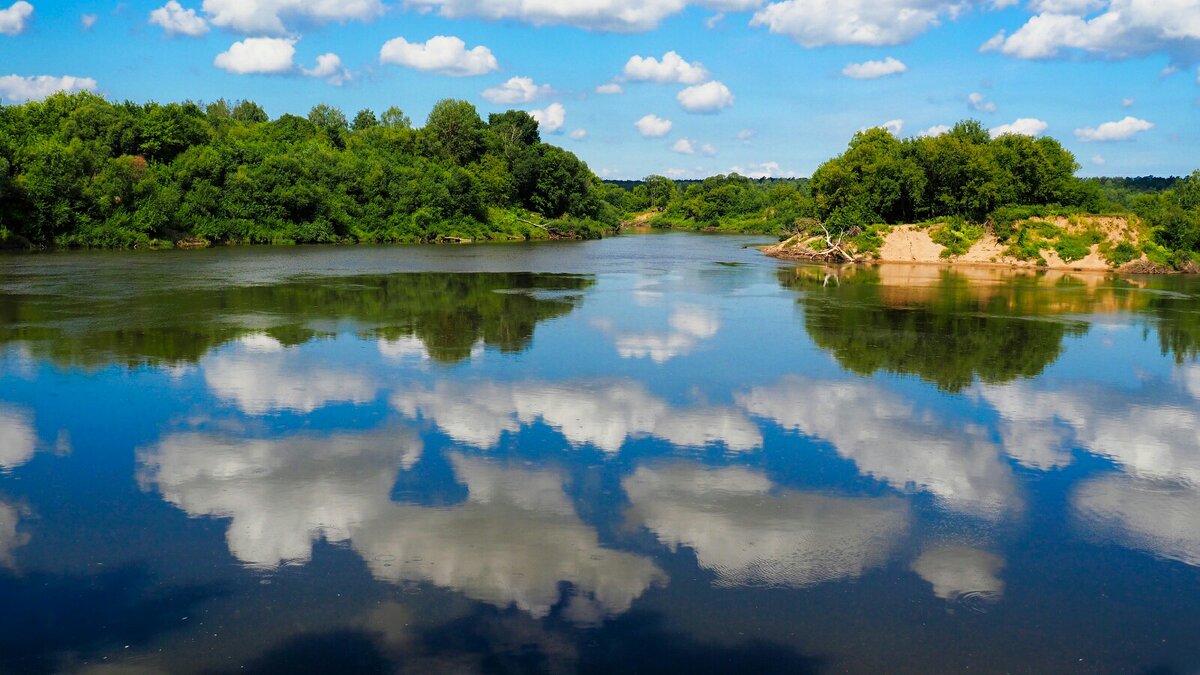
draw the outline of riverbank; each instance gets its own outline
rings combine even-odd
[[[1032,218],[1008,225],[999,236],[996,228],[947,223],[917,224],[876,227],[834,246],[822,235],[798,234],[778,244],[761,248],[766,255],[782,259],[890,264],[988,267],[1134,273],[1163,273],[1179,271],[1158,258],[1158,247],[1151,242],[1147,228],[1134,217],[1123,215],[1093,215],[1085,216]]]

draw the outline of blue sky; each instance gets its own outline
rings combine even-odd
[[[974,116],[989,128],[1053,135],[1077,155],[1083,175],[1186,174],[1200,165],[1200,0],[957,0],[468,0],[204,0],[102,1],[0,0],[0,99],[9,104],[59,87],[91,88],[115,100],[254,99],[274,116],[327,102],[348,112],[398,105],[419,123],[439,98],[469,99],[483,114],[512,107],[539,112],[545,139],[572,150],[607,178],[638,178],[654,172],[687,178],[737,170],[752,175],[809,175],[823,160],[841,151],[856,129],[887,124],[906,137]],[[513,80],[505,95],[483,93]],[[621,94],[596,93],[605,84],[619,86]]]

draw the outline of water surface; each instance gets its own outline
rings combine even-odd
[[[1200,281],[1187,277],[1139,278],[898,266],[836,270],[764,259],[741,237],[670,234],[524,246],[241,249],[154,253],[59,254],[0,257],[0,599],[0,672],[914,672],[1198,672],[1200,660]]]

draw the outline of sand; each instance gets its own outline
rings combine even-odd
[[[930,236],[931,226],[898,225],[886,235],[877,255],[870,258],[871,262],[887,264],[959,265],[1080,271],[1112,271],[1112,267],[1099,252],[1099,245],[1093,245],[1088,255],[1079,260],[1065,261],[1053,249],[1044,249],[1041,254],[1046,261],[1043,265],[1005,255],[1004,247],[990,232],[977,242],[963,255],[943,258],[944,247],[934,242]],[[1138,240],[1136,229],[1122,217],[1090,217],[1086,224],[1099,226],[1109,240],[1115,243],[1128,240],[1136,246]],[[781,258],[802,258],[793,252],[801,243],[794,239],[779,245],[763,248],[766,254]],[[1064,229],[1070,230],[1074,228],[1066,218],[1055,218],[1054,223]]]

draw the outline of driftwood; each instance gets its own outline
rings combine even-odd
[[[817,222],[823,233],[815,236],[807,233],[798,234],[776,246],[764,249],[766,253],[773,256],[824,262],[847,263],[857,262],[858,258],[848,251],[844,243],[845,231],[835,238],[823,223]],[[820,250],[811,248],[808,244],[818,238],[823,239],[825,248]]]
[[[540,228],[548,232],[550,231],[548,228],[541,224],[526,220],[518,217],[514,220]]]

